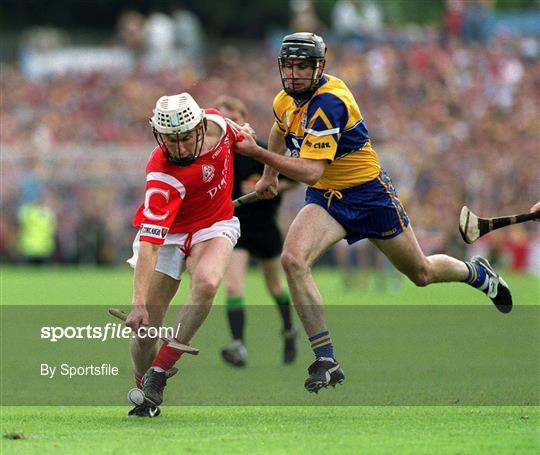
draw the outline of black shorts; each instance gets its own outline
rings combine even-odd
[[[261,222],[254,223],[247,220],[240,220],[241,230],[241,235],[236,245],[235,249],[246,249],[254,258],[261,259],[272,259],[280,255],[282,250],[282,238],[277,224],[273,222],[259,223]]]

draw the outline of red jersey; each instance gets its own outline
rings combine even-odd
[[[156,244],[163,244],[167,233],[192,233],[210,226],[216,222],[232,218],[234,210],[232,202],[233,174],[233,145],[239,135],[218,111],[213,109],[204,109],[207,119],[219,125],[222,130],[222,135],[216,146],[188,166],[183,167],[169,161],[160,146],[156,147],[147,163],[146,170],[146,185],[145,200],[135,213],[133,224],[141,229],[140,240]]]

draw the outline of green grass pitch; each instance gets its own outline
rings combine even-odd
[[[443,406],[332,406],[332,393],[351,390],[354,378],[362,374],[362,368],[355,370],[349,361],[350,386],[347,382],[338,390],[321,391],[325,406],[164,406],[162,416],[156,419],[127,419],[128,406],[1,406],[1,435],[23,433],[24,439],[1,439],[1,453],[164,453],[337,453],[402,454],[537,453],[540,448],[540,415],[538,406],[522,404],[511,406],[466,406],[459,403]],[[1,305],[10,305],[125,305],[130,302],[131,272],[125,269],[59,268],[34,269],[3,267],[0,271]],[[328,305],[488,305],[482,295],[461,284],[447,284],[418,289],[404,280],[397,292],[378,293],[372,285],[367,291],[360,288],[343,291],[336,271],[316,268],[316,279]],[[254,370],[265,367],[265,359],[256,359],[257,350],[271,355],[272,347],[257,345],[257,334],[250,330],[258,321],[248,319],[249,347],[254,366],[241,372],[220,365],[217,355],[189,359],[186,369],[204,362],[215,363],[219,373],[239,378],[237,388],[226,389],[232,394],[242,392],[242,376],[255,374]],[[535,277],[505,274],[513,292],[516,305],[539,305],[540,283]],[[250,304],[270,305],[271,301],[264,291],[260,275],[253,270],[248,278],[247,297]],[[302,338],[302,356],[286,383],[292,388],[301,387],[305,368],[310,361],[308,343]],[[222,308],[214,308],[208,324],[223,328],[216,336],[218,344],[228,339]],[[348,341],[337,327],[331,327],[336,339],[342,338],[341,350],[346,351]],[[276,316],[269,326],[273,337],[279,328]],[[271,369],[283,368],[277,359],[270,359]],[[181,303],[187,286],[183,286],[176,303]],[[215,302],[219,305],[224,300],[221,292]],[[534,367],[538,373],[540,359]]]

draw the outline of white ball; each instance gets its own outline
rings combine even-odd
[[[127,397],[130,402],[137,406],[143,404],[145,400],[145,396],[143,392],[143,391],[138,388],[132,388],[132,389],[128,391]]]

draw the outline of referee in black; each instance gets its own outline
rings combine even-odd
[[[279,196],[272,199],[262,200],[252,204],[247,204],[235,209],[235,215],[239,218],[241,226],[241,236],[233,252],[226,278],[226,307],[229,324],[233,340],[231,344],[221,350],[221,355],[225,362],[238,367],[246,366],[247,360],[247,351],[244,339],[245,315],[245,283],[250,257],[255,258],[263,271],[266,288],[276,303],[283,322],[283,362],[287,364],[294,362],[297,351],[297,329],[292,325],[290,300],[287,290],[283,284],[280,257],[282,249],[282,238],[277,223],[277,213],[280,201]],[[264,165],[256,160],[237,154],[234,159],[234,175],[233,200],[253,191],[255,184],[262,174]],[[221,95],[216,101],[215,106],[224,116],[239,124],[247,123],[247,109],[240,99]],[[282,193],[298,184],[282,176],[279,183],[278,192]],[[267,144],[259,144],[265,148]]]

